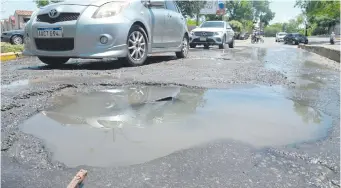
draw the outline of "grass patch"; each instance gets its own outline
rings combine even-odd
[[[16,52],[22,52],[24,49],[24,45],[13,45],[9,43],[1,42],[1,53]]]

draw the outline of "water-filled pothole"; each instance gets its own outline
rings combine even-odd
[[[101,166],[105,167],[138,164],[162,157],[179,150],[216,140],[225,139],[237,140],[257,147],[276,146],[314,140],[326,136],[328,128],[331,124],[331,118],[308,106],[303,106],[296,102],[285,98],[279,94],[274,93],[270,88],[224,89],[193,89],[182,87],[127,86],[110,90],[78,95],[71,97],[56,97],[56,106],[40,113],[27,120],[21,127],[23,132],[34,135],[44,140],[47,146],[53,154],[53,158],[72,167],[80,165]]]

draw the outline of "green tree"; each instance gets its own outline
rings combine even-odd
[[[264,31],[264,35],[267,37],[275,37],[276,35],[276,33],[283,31],[282,29],[284,24],[282,23],[274,23],[276,24],[272,24],[266,27],[265,27]]]
[[[226,11],[231,21],[232,20],[253,20],[253,8],[252,3],[251,1],[241,0],[230,0],[225,2],[226,6]]]
[[[263,0],[265,1],[252,1],[253,7],[253,13],[254,21],[258,21],[258,20],[262,22],[266,26],[268,25],[270,21],[274,18],[275,14],[275,13],[271,11],[270,6],[269,8],[270,2],[267,0]]]
[[[307,26],[308,32],[311,32],[314,34],[324,34],[328,33],[329,29],[330,29],[338,23],[340,23],[340,1],[323,1],[301,0],[297,0],[296,5],[294,6],[299,7],[303,10],[302,11],[306,17],[307,23],[308,21]],[[314,25],[314,30],[312,31],[311,30],[311,29]]]
[[[206,1],[202,1],[186,0],[178,0],[177,3],[183,14],[186,15],[193,17],[196,17],[196,25],[199,25],[200,11],[205,5],[206,3]]]
[[[45,6],[51,3],[55,3],[63,1],[64,0],[35,0],[35,2],[38,8],[41,7]]]
[[[229,20],[229,23],[235,32],[241,32],[243,29],[243,24],[240,22],[235,20],[231,20],[230,22]]]

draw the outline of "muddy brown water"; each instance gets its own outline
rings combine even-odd
[[[258,148],[273,146],[281,146],[320,139],[326,136],[328,129],[331,125],[331,118],[310,107],[301,105],[292,99],[288,99],[266,87],[258,87],[242,89],[193,89],[182,87],[128,86],[109,90],[77,95],[72,97],[61,96],[55,99],[57,105],[32,117],[21,125],[21,130],[26,133],[31,134],[45,141],[46,146],[53,154],[53,159],[64,163],[68,166],[73,167],[84,165],[105,167],[130,165],[142,163],[165,156],[177,151],[213,141],[225,139],[240,141]]]

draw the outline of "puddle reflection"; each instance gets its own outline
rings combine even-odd
[[[299,103],[282,97],[278,94],[272,92],[271,88],[256,88],[221,90],[217,89],[193,89],[182,87],[166,87],[128,86],[115,89],[69,97],[60,97],[56,99],[54,107],[36,115],[25,122],[21,127],[22,131],[36,136],[44,140],[47,146],[53,153],[54,159],[62,162],[69,166],[87,165],[96,166],[116,166],[138,164],[162,157],[179,150],[219,139],[234,139],[258,147],[284,145],[313,140],[321,138],[325,136],[330,125],[331,118],[311,108],[302,107]]]

